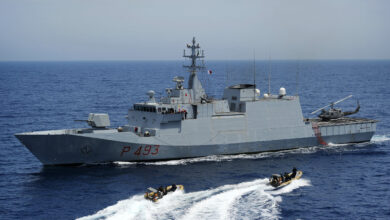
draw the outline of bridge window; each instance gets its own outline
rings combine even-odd
[[[156,112],[157,110],[155,106],[146,106],[134,105],[134,110],[139,111],[152,112]],[[159,108],[158,111],[161,112],[161,108]]]

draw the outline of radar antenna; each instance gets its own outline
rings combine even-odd
[[[186,55],[186,51],[184,49],[184,52],[183,57],[188,58],[191,60],[191,65],[182,65],[189,70],[190,74],[190,75],[188,83],[188,89],[192,89],[194,92],[194,96],[197,102],[198,101],[206,98],[206,94],[196,74],[197,70],[204,70],[205,68],[203,61],[198,64],[197,63],[197,59],[203,59],[204,57],[204,51],[200,49],[199,43],[196,43],[195,37],[193,37],[192,42],[192,44],[188,44],[186,45],[188,49],[190,49],[191,53],[190,55]]]
[[[334,104],[335,105],[343,101],[352,97],[352,95],[350,95],[346,97],[339,100],[335,102],[331,102],[330,104],[316,110],[311,113],[312,114],[314,114],[321,110],[330,106],[332,110],[334,108]]]
[[[183,65],[183,67],[188,68],[191,74],[196,74],[197,69],[198,70],[205,69],[204,63],[203,62],[199,65],[197,65],[196,61],[197,59],[201,59],[205,57],[204,55],[204,51],[200,49],[199,42],[197,45],[196,42],[195,37],[193,37],[192,44],[193,45],[188,44],[186,45],[188,49],[192,50],[191,51],[191,55],[186,55],[186,51],[184,49],[184,52],[183,57],[191,59],[191,65]]]

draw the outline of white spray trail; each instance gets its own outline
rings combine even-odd
[[[120,201],[115,204],[97,212],[96,214],[80,218],[81,220],[100,219],[176,219],[251,219],[255,218],[268,219],[278,219],[280,214],[279,204],[282,200],[281,195],[292,191],[303,186],[310,186],[310,181],[305,179],[294,181],[289,185],[280,189],[274,190],[272,186],[267,185],[268,179],[256,179],[258,180],[231,185],[227,185],[212,189],[197,192],[185,193],[178,191],[168,195],[156,203],[143,199],[143,195],[137,195],[125,200]]]

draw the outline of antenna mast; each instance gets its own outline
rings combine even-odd
[[[298,94],[299,88],[298,89],[299,84],[299,78],[300,66],[300,62],[298,62],[297,70],[296,77],[296,96],[298,96],[299,92]]]
[[[192,55],[186,55],[185,50],[184,51],[183,57],[188,58],[191,60],[191,65],[182,65],[189,70],[190,74],[189,85],[189,89],[192,89],[193,85],[193,79],[196,74],[197,70],[201,70],[205,69],[204,63],[203,62],[199,65],[196,64],[197,59],[201,59],[204,58],[204,51],[200,49],[199,42],[197,45],[196,42],[195,37],[193,37],[192,44],[193,45],[188,44],[186,45],[189,50],[190,48],[191,54]]]
[[[225,63],[226,76],[225,87],[229,86],[228,85],[228,73],[229,75],[228,70],[227,63]]]
[[[253,64],[254,68],[253,73],[254,73],[253,80],[254,90],[253,88],[254,96],[254,102],[256,99],[256,65],[255,54],[255,50],[254,48],[253,55]]]
[[[269,55],[269,64],[268,62],[269,67],[268,70],[269,68],[268,75],[268,95],[272,94],[270,92],[270,78],[271,68],[270,59],[271,59]]]
[[[189,70],[190,74],[188,82],[188,88],[190,91],[192,95],[192,101],[195,103],[202,102],[202,100],[206,100],[207,96],[201,82],[199,80],[197,74],[196,75],[197,70],[204,70],[205,68],[204,63],[197,64],[197,59],[201,59],[204,58],[204,51],[200,49],[199,43],[196,43],[195,38],[196,37],[193,37],[192,44],[193,45],[189,44],[186,45],[188,49],[190,49],[191,53],[190,55],[186,55],[185,50],[184,51],[183,57],[188,58],[191,60],[191,65],[182,65]]]

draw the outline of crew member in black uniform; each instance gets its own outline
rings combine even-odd
[[[292,171],[292,173],[291,178],[295,178],[297,171],[298,170],[294,167]]]

